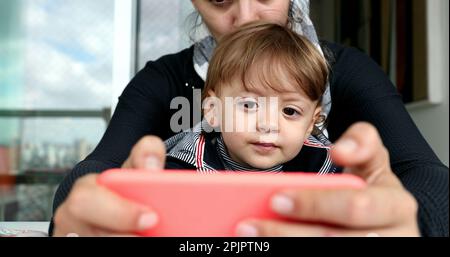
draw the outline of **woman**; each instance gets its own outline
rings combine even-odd
[[[340,190],[309,190],[282,192],[272,199],[271,207],[274,211],[298,221],[289,223],[267,220],[243,220],[236,233],[243,236],[363,236],[370,235],[393,236],[448,236],[448,168],[442,164],[422,137],[403,106],[401,99],[386,76],[368,57],[354,50],[326,42],[322,46],[332,69],[329,85],[328,97],[324,97],[323,108],[330,140],[337,142],[332,154],[335,163],[346,167],[346,172],[363,177],[369,185],[364,191]],[[165,150],[161,139],[166,139],[174,134],[170,128],[170,120],[175,111],[170,108],[172,98],[183,96],[193,103],[192,89],[203,87],[208,61],[215,44],[224,35],[246,23],[257,20],[266,20],[291,26],[299,33],[305,34],[310,40],[318,45],[317,37],[308,15],[309,0],[276,0],[268,1],[246,0],[191,0],[212,36],[177,54],[164,57],[155,62],[150,62],[131,82],[120,97],[117,109],[103,138],[95,150],[87,159],[76,166],[59,187],[54,204],[54,225],[49,231],[62,236],[72,233],[83,235],[106,235],[127,234],[137,230],[150,228],[157,223],[157,216],[152,210],[123,200],[105,189],[95,186],[96,173],[115,167],[159,169],[164,167]],[[330,225],[312,225],[304,221]],[[372,123],[377,129],[366,123],[356,123],[362,121]],[[154,134],[159,137],[143,137]]]

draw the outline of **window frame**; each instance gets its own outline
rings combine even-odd
[[[113,114],[117,104],[118,98],[126,86],[130,81],[136,72],[136,66],[135,66],[137,55],[136,57],[137,51],[136,47],[137,41],[138,7],[138,0],[115,0],[114,5],[115,10],[114,13],[114,43],[113,66],[113,92],[111,102],[111,115]]]

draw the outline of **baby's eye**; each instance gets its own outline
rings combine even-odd
[[[250,102],[244,102],[243,104],[244,108],[245,108],[250,110],[257,109],[258,105],[256,102],[252,102],[248,101]]]
[[[286,107],[288,108],[284,108],[283,111],[284,114],[290,117],[293,117],[300,116],[300,112],[292,108]]]
[[[244,100],[244,101],[239,102],[239,106],[245,110],[248,111],[254,111],[258,109],[258,107],[259,107],[257,102],[255,101],[248,100]]]

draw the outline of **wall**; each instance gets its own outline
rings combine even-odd
[[[441,103],[437,105],[427,105],[411,108],[409,108],[410,113],[419,128],[436,153],[447,166],[449,165],[449,73],[449,4],[449,0],[428,0],[430,11],[433,15],[429,19],[428,31],[429,39],[429,75],[430,73],[429,83],[433,83],[437,89],[434,93],[441,95]]]

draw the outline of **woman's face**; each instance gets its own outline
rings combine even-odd
[[[209,30],[217,41],[219,41],[221,37],[233,31],[242,25],[254,21],[263,20],[285,25],[287,24],[290,1],[288,0],[191,0],[193,4],[200,14]]]

